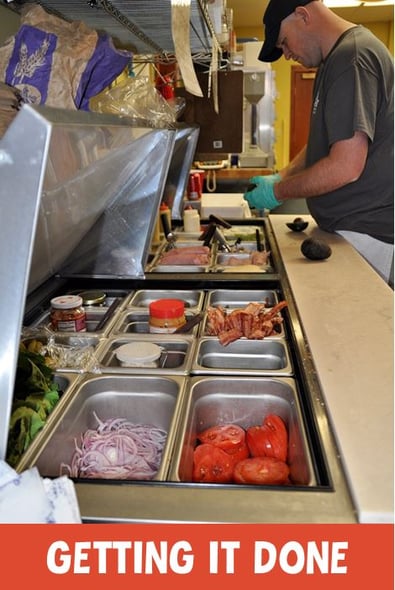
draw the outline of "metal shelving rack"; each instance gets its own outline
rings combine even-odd
[[[82,21],[88,26],[100,32],[104,32],[110,35],[118,47],[131,50],[135,54],[150,56],[152,61],[165,60],[174,55],[174,46],[171,31],[171,0],[41,0],[37,3],[42,5],[44,9],[69,21]],[[207,0],[191,0],[190,33],[190,41],[191,53],[194,60],[199,60],[210,57],[213,44],[213,38],[216,34],[210,18]],[[17,0],[8,6],[19,13],[23,5],[28,3],[24,0]]]

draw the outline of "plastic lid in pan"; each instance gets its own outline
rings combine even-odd
[[[159,359],[163,351],[162,348],[154,343],[148,342],[139,342],[126,343],[115,350],[115,355],[122,366],[136,367],[147,366],[156,366],[155,362]]]

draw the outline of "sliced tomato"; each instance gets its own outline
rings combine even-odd
[[[227,453],[232,457],[234,464],[250,456],[250,452],[246,442],[239,446],[237,450],[235,450],[231,453]]]
[[[288,451],[288,433],[284,422],[280,416],[273,414],[266,416],[261,426],[253,426],[247,429],[246,440],[250,453],[254,457],[274,457],[286,462]]]
[[[289,467],[285,462],[273,457],[251,457],[243,460],[237,463],[234,468],[233,477],[235,483],[242,484],[273,485],[282,485],[288,483],[289,473]]]
[[[205,443],[197,446],[194,450],[193,475],[193,481],[197,482],[216,483],[228,483],[232,481],[233,471],[235,462],[232,456],[216,446]]]
[[[224,425],[218,425],[208,428],[197,435],[199,441],[203,443],[209,443],[231,454],[238,453],[240,446],[245,445],[245,433],[244,429],[237,425],[231,424]]]

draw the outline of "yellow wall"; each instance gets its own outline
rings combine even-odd
[[[291,67],[295,62],[286,60],[282,58],[273,63],[272,67],[276,77],[277,98],[275,108],[276,112],[275,131],[275,147],[276,168],[280,169],[287,165],[289,161],[290,129],[290,121]],[[393,21],[389,22],[384,22],[368,23],[364,25],[372,31],[389,49],[393,54],[393,38],[394,34]],[[236,36],[239,38],[256,38],[263,41],[263,27],[259,26],[260,27],[236,30]]]

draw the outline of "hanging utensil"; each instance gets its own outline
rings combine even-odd
[[[165,237],[169,245],[169,248],[173,248],[175,247],[176,237],[172,232],[168,217],[166,212],[164,212],[160,215]]]
[[[216,225],[212,223],[210,223],[203,235],[203,245],[209,247],[216,230]]]
[[[259,229],[257,229],[255,230],[256,242],[257,252],[262,252],[264,251],[264,247],[263,247],[260,234]]]
[[[232,225],[227,221],[221,217],[213,214],[210,214],[209,217],[209,221],[228,229],[232,228]]]
[[[174,333],[186,333],[190,331],[194,326],[199,324],[202,320],[204,316],[203,312],[195,315],[186,321],[186,323],[176,329]]]
[[[215,228],[215,237],[217,241],[220,248],[228,252],[231,252],[232,250],[226,239],[223,234],[216,225]]]
[[[104,314],[101,319],[96,326],[94,331],[97,332],[101,330],[103,328],[113,315],[121,302],[121,300],[117,298],[113,301]]]

